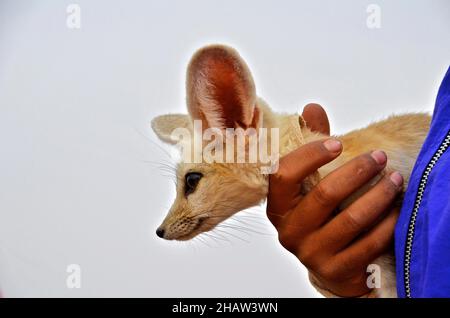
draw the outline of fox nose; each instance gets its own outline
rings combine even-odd
[[[161,238],[165,237],[164,236],[164,232],[165,233],[164,229],[160,228],[159,227],[156,231],[156,235]]]

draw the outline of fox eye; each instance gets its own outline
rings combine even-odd
[[[185,175],[185,194],[186,196],[194,192],[200,180],[203,176],[201,173],[194,172],[190,172]]]

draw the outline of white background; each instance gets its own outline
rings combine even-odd
[[[199,242],[195,245],[162,241],[153,234],[174,198],[174,185],[152,162],[163,162],[167,159],[149,125],[152,116],[169,112],[186,112],[184,100],[184,72],[190,55],[200,46],[210,43],[225,43],[235,46],[247,61],[254,74],[258,92],[276,110],[297,113],[306,102],[319,101],[328,109],[334,133],[342,133],[394,112],[432,110],[438,86],[450,63],[450,2],[446,0],[412,1],[373,1],[381,7],[381,29],[369,29],[366,25],[368,1],[108,1],[81,0],[81,30],[66,28],[66,8],[70,1],[0,1],[0,287],[6,297],[39,296],[164,296],[169,297],[196,296],[239,296],[308,297],[317,295],[307,282],[305,271],[298,261],[279,247],[273,228],[264,220],[264,207],[251,213],[262,217],[267,235],[252,235],[247,243],[233,239],[233,246],[207,247]],[[67,266],[74,263],[82,267],[82,289],[66,288]]]

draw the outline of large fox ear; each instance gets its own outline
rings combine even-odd
[[[187,73],[187,102],[188,110],[192,118],[202,120],[204,126],[213,128],[257,128],[260,120],[260,111],[256,104],[257,100],[254,82],[251,74],[247,66],[236,51],[229,47],[218,45],[212,45],[201,49],[194,55],[189,65]]]
[[[188,115],[178,114],[166,114],[168,115],[163,115],[155,117],[151,122],[152,128],[158,137],[163,141],[170,144],[174,144],[178,142],[178,141],[171,138],[172,132],[177,128],[182,128],[191,129],[191,120]]]

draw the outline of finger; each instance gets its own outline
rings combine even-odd
[[[321,133],[330,136],[330,126],[327,114],[321,105],[314,103],[310,103],[305,106],[303,110],[302,115],[307,127],[311,129],[312,131]]]
[[[276,173],[270,175],[269,180],[268,205],[268,214],[283,215],[296,204],[295,199],[299,196],[301,183],[304,178],[311,174],[323,165],[331,161],[338,156],[341,151],[342,147],[341,143],[335,139],[328,139],[324,141],[315,141],[302,146],[280,159],[279,167]]]
[[[337,264],[345,264],[344,268],[351,269],[357,269],[362,267],[366,267],[378,257],[388,251],[393,240],[395,227],[399,213],[399,208],[396,208],[388,215],[376,226],[352,245],[337,254],[334,259]]]
[[[320,236],[328,238],[329,246],[334,252],[342,249],[346,246],[364,231],[372,227],[392,204],[398,194],[402,188],[403,179],[397,171],[383,178],[370,190],[335,217],[320,230]]]
[[[301,223],[306,224],[313,230],[321,226],[327,220],[336,207],[348,197],[359,189],[365,184],[379,173],[385,166],[387,158],[384,152],[380,151],[375,151],[370,154],[365,154],[355,158],[329,174],[306,195],[301,202],[287,217],[285,221],[292,225]]]

